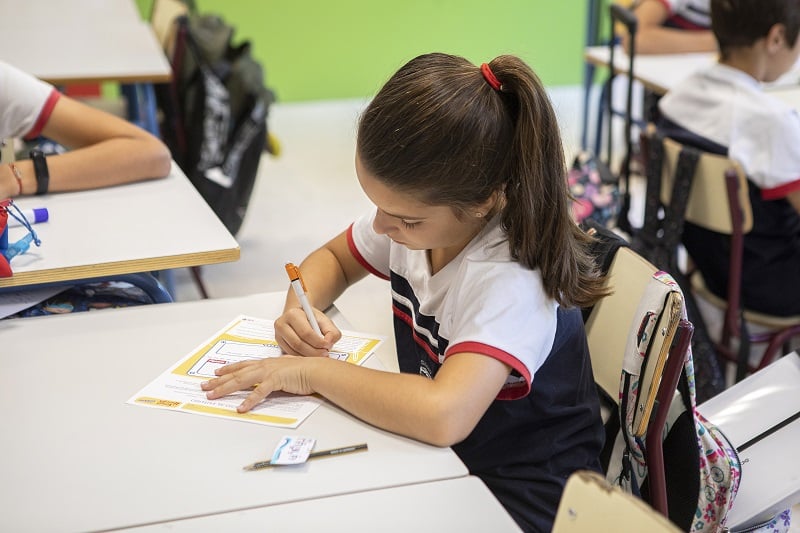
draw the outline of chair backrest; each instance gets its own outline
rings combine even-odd
[[[607,483],[602,477],[595,473],[586,471],[579,471],[570,476],[566,484],[556,515],[552,531],[556,533],[594,533],[598,531],[645,531],[653,533],[675,533],[681,531],[675,525],[646,505],[640,500]]]
[[[729,442],[716,428],[695,416],[694,373],[690,345],[694,326],[686,318],[685,300],[678,285],[672,277],[658,269],[629,247],[618,247],[608,269],[607,285],[614,292],[596,304],[586,320],[587,335],[596,383],[613,415],[606,420],[606,444],[601,457],[607,481],[635,494],[640,494],[655,509],[679,526],[688,529],[696,522],[712,529],[723,524],[738,486],[740,466]]]
[[[647,284],[655,269],[652,265],[630,249],[619,248],[609,269],[606,284],[614,289],[613,293],[605,297],[596,304],[586,324],[587,337],[591,356],[595,381],[611,398],[616,400],[618,396],[620,376],[627,342],[641,297]],[[617,289],[625,286],[625,290]]]
[[[189,12],[189,8],[186,3],[180,0],[154,0],[150,17],[150,23],[157,38],[162,48],[168,57],[172,57],[177,30],[176,21],[179,17],[185,15]]]
[[[619,248],[609,269],[606,283],[614,292],[597,303],[586,323],[587,336],[595,380],[611,400],[618,401],[621,375],[626,364],[625,359],[629,351],[637,348],[631,343],[640,333],[643,316],[642,305],[657,269],[638,254],[629,248]],[[637,410],[637,435],[645,435],[660,377],[656,370],[663,367],[669,346],[665,344],[674,334],[677,323],[670,325],[668,313],[657,318],[660,326],[657,330],[669,335],[658,335],[649,346],[648,353],[654,353],[658,363],[648,366],[649,371],[640,382],[640,390],[647,392],[640,397],[640,406]],[[667,298],[674,302],[681,292],[664,286],[662,295],[654,297],[666,306]]]
[[[718,233],[733,234],[737,229],[732,218],[732,213],[741,212],[741,232],[746,233],[752,229],[753,218],[746,175],[738,163],[726,157],[701,151],[695,171],[695,177],[692,181],[685,217],[687,221]],[[679,155],[685,145],[666,137],[663,141],[664,154],[660,195],[663,204],[668,205],[671,199]],[[734,204],[729,203],[729,180],[733,180],[735,187]]]
[[[737,364],[736,380],[742,379],[747,372],[750,343],[741,309],[741,293],[745,234],[751,231],[753,226],[753,214],[745,172],[737,162],[725,156],[697,148],[690,138],[688,145],[661,135],[653,128],[648,131],[648,149],[654,149],[650,173],[660,178],[659,199],[663,208],[674,211],[673,217],[680,216],[680,207],[672,206],[673,196],[681,193],[682,198],[674,203],[685,206],[682,219],[702,228],[729,236],[727,267],[728,277],[726,299],[720,300],[705,289],[705,281],[699,271],[694,273],[691,278],[693,290],[717,301],[724,314],[718,342],[714,342],[714,348],[721,357]],[[691,155],[696,161],[692,174],[688,178],[691,185],[686,187],[688,170],[682,167],[680,160],[683,155]],[[676,231],[667,248],[677,247],[683,226],[680,220],[680,231]],[[734,348],[733,338],[739,338],[738,349]],[[678,135],[685,136],[691,133],[677,131]],[[660,163],[660,174],[657,169]]]
[[[649,503],[663,515],[669,516],[667,488],[662,439],[673,398],[679,397],[676,390],[686,359],[692,325],[685,320],[682,293],[672,280],[630,248],[622,247],[617,250],[608,270],[607,285],[614,291],[596,304],[586,322],[587,336],[595,380],[606,402],[612,401],[611,414],[606,421],[607,443],[601,458],[609,480],[623,484],[632,492],[638,492],[638,484],[647,474]],[[630,467],[633,462],[639,465],[633,468],[642,479],[636,479]]]
[[[714,428],[696,416],[694,374],[690,345],[694,327],[686,318],[685,300],[677,283],[670,275],[658,269],[629,247],[595,246],[593,251],[600,265],[608,265],[606,284],[613,292],[595,305],[586,319],[586,328],[595,379],[602,398],[613,414],[606,421],[606,445],[600,458],[608,481],[644,498],[655,509],[687,531],[693,523],[712,529],[723,524],[738,486],[740,465],[729,441]],[[592,234],[603,243],[613,240],[613,236],[598,231]]]
[[[14,141],[12,138],[2,139],[0,137],[0,163],[4,164],[11,163],[15,161],[14,145]]]

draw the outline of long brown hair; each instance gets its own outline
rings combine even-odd
[[[547,294],[565,306],[588,306],[605,294],[601,278],[586,248],[590,238],[576,226],[571,217],[564,156],[557,120],[546,91],[532,69],[516,56],[504,55],[491,60],[489,67],[501,84],[499,91],[492,88],[478,68],[462,57],[434,53],[420,56],[407,63],[385,84],[363,113],[358,130],[357,148],[361,163],[376,177],[395,190],[413,194],[430,205],[449,205],[458,214],[484,202],[495,192],[502,192],[506,199],[499,215],[514,258],[527,267],[540,270]]]

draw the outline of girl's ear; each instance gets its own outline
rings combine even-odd
[[[491,194],[487,200],[475,207],[475,215],[481,217],[493,213],[502,208],[505,197],[502,190],[496,190]]]

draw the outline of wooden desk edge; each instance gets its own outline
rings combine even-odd
[[[6,288],[15,287],[22,289],[55,282],[70,281],[78,282],[82,280],[125,274],[166,270],[178,268],[198,266],[237,261],[240,257],[240,247],[210,252],[203,252],[138,260],[119,261],[100,265],[86,265],[16,273],[10,278],[0,278],[0,291]]]
[[[80,84],[88,84],[108,82],[116,82],[125,84],[142,83],[167,83],[171,81],[172,77],[172,72],[160,74],[135,74],[109,77],[109,75],[95,75],[76,77],[44,76],[40,79],[57,86],[61,85]]]
[[[667,88],[653,83],[649,81],[644,81],[640,79],[634,74],[634,78],[648,90],[659,95],[664,95],[668,90]],[[595,66],[604,67],[608,67],[610,62],[606,59],[601,59],[593,56],[587,52],[583,54],[585,62],[589,63]],[[614,74],[617,75],[621,74],[626,75],[628,74],[628,70],[627,66],[623,68],[615,66],[614,70]]]

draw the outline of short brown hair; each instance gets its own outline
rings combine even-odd
[[[776,24],[781,24],[785,26],[785,36],[790,47],[794,45],[800,31],[800,0],[711,0],[711,13],[712,29],[718,43],[721,52],[724,57],[729,49],[752,46],[756,41],[767,36],[770,29]]]

